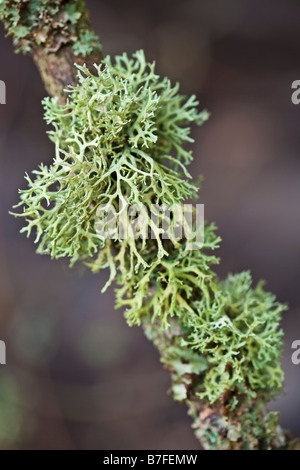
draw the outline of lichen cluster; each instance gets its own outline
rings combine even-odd
[[[202,124],[208,117],[207,111],[198,112],[196,97],[187,98],[179,94],[178,85],[172,86],[168,79],[160,79],[153,65],[146,62],[143,52],[139,51],[129,58],[125,53],[112,61],[108,56],[101,66],[95,66],[94,74],[84,67],[78,69],[78,85],[69,89],[67,102],[61,106],[56,99],[44,99],[46,121],[54,127],[48,134],[55,145],[55,158],[51,166],[41,165],[32,177],[26,176],[28,188],[21,191],[20,205],[24,210],[18,215],[26,219],[27,225],[22,229],[29,235],[34,229],[39,252],[49,254],[54,258],[69,257],[72,264],[79,260],[89,265],[94,272],[107,267],[111,269],[108,285],[116,278],[119,287],[117,291],[117,306],[126,306],[125,317],[130,325],[151,321],[167,330],[175,317],[180,329],[176,342],[166,347],[163,360],[172,373],[174,397],[179,400],[187,398],[192,385],[194,394],[211,403],[219,403],[224,393],[228,393],[229,409],[235,409],[239,396],[255,397],[259,394],[269,398],[281,388],[283,375],[280,366],[282,332],[278,328],[283,306],[259,284],[253,287],[249,272],[229,276],[223,283],[216,276],[211,267],[218,262],[213,252],[220,244],[213,225],[206,225],[203,248],[196,250],[189,249],[187,237],[179,241],[164,239],[158,223],[152,227],[155,236],[149,239],[141,233],[139,237],[104,239],[97,231],[98,206],[111,204],[118,209],[122,203],[139,203],[147,207],[153,204],[180,204],[197,195],[197,185],[192,182],[187,167],[192,157],[191,152],[185,149],[184,144],[191,142],[190,127],[192,123]]]
[[[185,338],[177,337],[177,344],[174,353],[174,345],[166,349],[164,361],[167,365],[171,366],[174,384],[181,385],[180,399],[187,398],[189,386],[184,365],[188,363],[190,367],[195,363],[202,369],[197,372],[199,379],[197,384],[193,383],[193,389],[197,391],[198,396],[213,403],[225,392],[233,391],[237,394],[248,394],[251,398],[268,394],[270,398],[281,387],[283,375],[278,358],[280,347],[282,332],[278,330],[279,319],[284,306],[276,301],[274,296],[264,291],[261,282],[253,289],[250,272],[244,272],[236,275],[231,275],[223,282],[210,281],[207,286],[209,292],[201,295],[201,299],[189,302],[189,312],[182,310],[183,324],[187,333]],[[199,354],[188,361],[185,357],[188,348]],[[237,402],[234,397],[229,407],[234,408]]]

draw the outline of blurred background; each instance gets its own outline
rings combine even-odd
[[[291,0],[154,0],[150,2],[101,0],[87,1],[93,25],[103,44],[105,53],[114,54],[144,49],[149,60],[156,60],[159,73],[181,83],[181,92],[198,95],[201,107],[208,108],[212,115],[208,123],[193,132],[195,140],[192,173],[195,177],[200,173],[205,176],[198,202],[205,204],[206,219],[216,222],[223,241],[219,252],[222,262],[216,271],[223,277],[229,272],[251,269],[255,282],[262,278],[281,301],[288,302],[290,309],[284,316],[285,344],[283,365],[286,374],[285,393],[270,407],[281,412],[280,423],[300,436],[300,367],[291,363],[291,342],[300,338],[300,204],[300,107],[291,103],[291,83],[300,77],[300,3]],[[36,255],[33,240],[19,234],[22,223],[7,214],[18,200],[17,189],[25,187],[24,172],[33,170],[40,162],[51,163],[54,148],[47,137],[40,103],[45,93],[39,76],[30,58],[14,54],[11,42],[0,26],[0,79],[7,83],[7,105],[0,105],[1,202],[0,245],[0,339],[7,343],[7,365],[0,365],[0,449],[198,449],[185,407],[175,403],[167,393],[170,383],[168,372],[162,369],[157,353],[138,328],[128,328],[120,311],[115,311],[113,288],[105,294],[99,293],[108,274],[93,275],[79,266],[70,271],[66,263]]]

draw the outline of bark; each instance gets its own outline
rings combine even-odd
[[[75,56],[72,46],[68,45],[63,45],[55,52],[50,52],[46,49],[40,46],[35,46],[32,50],[31,55],[39,71],[46,90],[49,95],[53,97],[58,97],[61,104],[65,99],[65,95],[64,91],[68,85],[76,85],[76,70],[74,63],[81,65],[85,64],[92,71],[94,63],[100,63],[102,59],[102,53],[95,53],[86,57],[80,56]]]

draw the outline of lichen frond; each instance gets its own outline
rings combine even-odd
[[[29,236],[34,227],[37,233],[36,240],[39,244],[38,252],[49,254],[54,258],[70,257],[72,265],[79,259],[88,262],[93,270],[97,270],[102,249],[110,245],[96,229],[99,222],[99,208],[111,206],[120,216],[120,207],[135,204],[147,209],[145,224],[153,231],[154,241],[148,239],[149,233],[141,234],[139,241],[130,236],[122,240],[116,235],[117,248],[132,260],[131,270],[137,270],[140,265],[147,266],[146,258],[153,244],[160,258],[169,254],[162,239],[161,218],[155,223],[151,217],[151,206],[157,205],[170,207],[196,196],[197,186],[192,182],[186,169],[181,174],[177,168],[180,163],[179,156],[189,161],[190,153],[183,153],[176,158],[172,153],[187,140],[192,140],[188,137],[190,122],[205,120],[207,112],[195,112],[196,101],[177,95],[168,80],[161,80],[154,73],[154,64],[146,64],[144,54],[140,50],[130,60],[125,54],[116,60],[115,68],[108,57],[106,66],[95,66],[95,75],[85,67],[78,67],[78,86],[69,88],[69,98],[64,106],[59,104],[56,99],[45,98],[44,102],[46,122],[55,128],[48,133],[55,146],[55,157],[52,166],[41,165],[34,173],[35,179],[26,176],[29,188],[21,192],[21,204],[24,209],[20,215],[26,218],[28,224],[23,230]],[[119,255],[119,263],[126,263]],[[170,125],[171,114],[174,120]]]

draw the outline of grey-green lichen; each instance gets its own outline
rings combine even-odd
[[[2,20],[9,36],[12,36],[16,51],[25,53],[30,52],[35,46],[43,46],[50,52],[55,52],[63,45],[72,45],[75,55],[86,56],[102,49],[97,36],[91,31],[87,29],[88,14],[83,1],[77,0],[0,0],[0,20]]]
[[[36,240],[39,244],[39,252],[49,254],[54,258],[69,256],[72,264],[79,259],[87,262],[95,272],[106,264],[111,267],[111,280],[115,277],[115,266],[129,278],[142,266],[153,270],[154,262],[168,254],[170,247],[162,238],[159,225],[150,220],[150,209],[153,203],[170,206],[183,202],[185,198],[195,197],[197,190],[182,162],[188,162],[191,157],[190,152],[182,149],[182,142],[191,141],[188,124],[193,121],[200,123],[207,118],[207,112],[198,113],[195,109],[197,102],[193,96],[187,100],[177,93],[178,86],[172,87],[168,79],[161,80],[154,72],[154,64],[147,65],[143,52],[139,50],[131,60],[125,55],[116,58],[116,63],[113,67],[109,57],[104,60],[104,66],[95,66],[95,76],[87,68],[78,66],[78,85],[69,89],[70,97],[65,105],[59,105],[57,100],[46,98],[44,102],[46,122],[54,126],[54,130],[49,132],[50,138],[55,144],[56,154],[53,164],[48,167],[42,164],[34,173],[35,179],[26,176],[30,188],[21,192],[21,202],[26,208],[22,215],[26,217],[28,224],[23,230],[29,235],[34,227],[37,233]],[[147,239],[148,234],[138,240],[132,235],[123,240],[116,238],[113,244],[96,231],[99,220],[98,207],[113,206],[118,211],[122,202],[124,207],[128,204],[139,204],[149,209],[147,222],[154,232],[155,240]],[[157,253],[155,261],[151,254],[154,248]]]
[[[272,395],[269,390],[262,390],[258,393],[249,394],[249,390],[241,384],[231,389],[227,386],[216,401],[204,395],[199,400],[199,393],[206,387],[214,389],[214,384],[203,383],[208,377],[207,372],[210,368],[209,355],[202,354],[192,349],[181,340],[184,336],[183,326],[172,318],[169,328],[163,331],[157,327],[157,320],[145,319],[142,324],[146,335],[155,345],[159,351],[162,361],[171,374],[172,378],[172,385],[171,389],[176,400],[183,402],[188,406],[188,413],[192,417],[195,434],[205,449],[214,450],[258,450],[281,449],[300,449],[300,444],[298,440],[293,440],[287,431],[282,430],[278,424],[279,413],[266,411],[266,402]],[[221,361],[220,357],[216,355],[216,360]]]
[[[182,400],[188,397],[190,374],[198,374],[198,384],[193,383],[193,389],[197,396],[212,403],[216,402],[221,395],[230,391],[246,394],[251,398],[265,395],[269,397],[276,395],[282,386],[283,374],[279,363],[282,332],[279,328],[280,314],[285,307],[276,301],[273,295],[264,291],[261,282],[253,289],[250,273],[245,272],[235,275],[230,275],[223,283],[210,278],[200,286],[200,279],[198,279],[198,300],[183,294],[184,290],[191,286],[191,282],[185,281],[182,286],[176,289],[180,296],[187,300],[187,305],[182,305],[180,300],[175,304],[176,314],[179,318],[183,333],[175,339],[175,343],[164,347],[163,361],[171,371],[175,398]],[[154,302],[156,309],[158,301],[153,300],[160,294],[155,293],[151,300],[145,304]],[[231,408],[237,406],[233,395],[232,395]],[[179,285],[181,280],[175,273],[176,281]],[[136,300],[134,295],[128,302]],[[163,310],[159,318],[163,320]]]
[[[192,182],[187,167],[192,157],[191,152],[185,149],[184,144],[191,142],[190,127],[192,123],[202,124],[208,117],[207,111],[198,112],[196,97],[186,98],[178,93],[178,85],[172,86],[167,78],[161,80],[156,73],[154,64],[148,64],[141,50],[129,58],[125,53],[112,61],[108,56],[101,66],[97,65],[93,74],[86,67],[78,67],[78,85],[69,88],[67,103],[61,106],[56,99],[44,99],[46,121],[54,127],[48,134],[55,145],[55,158],[51,166],[41,165],[32,177],[26,176],[28,188],[20,192],[22,211],[18,215],[25,218],[27,225],[21,230],[29,235],[34,229],[39,252],[49,254],[54,258],[69,257],[72,264],[79,260],[89,265],[94,272],[107,267],[111,270],[108,285],[116,278],[119,287],[117,291],[117,306],[126,306],[125,317],[130,325],[151,322],[166,332],[175,318],[180,332],[174,342],[165,345],[162,360],[172,373],[174,397],[179,400],[189,399],[190,393],[212,404],[220,404],[226,394],[228,410],[238,410],[243,399],[255,400],[259,395],[263,401],[273,396],[281,389],[283,376],[280,364],[282,331],[278,327],[284,307],[259,284],[253,287],[250,272],[229,276],[224,282],[219,281],[211,267],[219,261],[213,253],[220,243],[213,225],[206,225],[203,248],[196,250],[188,249],[188,238],[165,240],[157,224],[152,227],[155,236],[150,239],[141,232],[140,237],[106,239],[97,232],[98,207],[110,204],[119,209],[121,203],[139,203],[147,207],[153,204],[179,204],[197,196],[197,185]],[[237,429],[232,429],[232,442],[236,439]],[[152,334],[148,327],[148,337]]]

